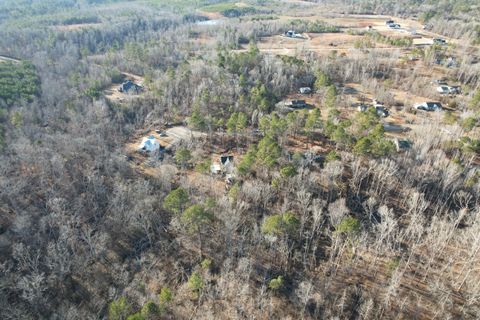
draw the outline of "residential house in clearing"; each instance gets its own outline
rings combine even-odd
[[[142,141],[137,149],[141,152],[155,152],[160,150],[161,148],[161,146],[157,139],[152,135],[148,136],[150,137],[146,137],[142,139]]]
[[[313,90],[309,87],[301,87],[299,90],[300,93],[303,94],[310,94],[312,91]]]
[[[233,174],[234,168],[234,156],[230,155],[223,155],[218,158],[214,160],[210,168],[211,173],[216,174]]]
[[[414,106],[414,107],[416,110],[433,111],[437,111],[442,110],[442,105],[438,102],[424,102]]]
[[[143,87],[142,86],[135,83],[131,80],[127,80],[119,87],[118,91],[123,93],[130,94],[139,94],[143,89]]]

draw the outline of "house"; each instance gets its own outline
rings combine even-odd
[[[150,137],[146,137],[144,138],[139,146],[138,150],[142,152],[155,152],[160,150],[161,148],[160,144],[155,138],[153,135],[148,136]]]
[[[137,84],[136,84],[131,80],[127,80],[119,87],[118,91],[120,92],[129,94],[130,93],[137,94],[141,92],[143,88],[143,87]]]
[[[411,148],[411,142],[407,140],[394,139],[394,143],[396,147],[398,153],[399,152],[407,150]]]
[[[223,155],[211,164],[210,170],[212,174],[219,174],[223,173],[228,174],[232,174],[234,169],[234,156],[230,155]]]
[[[400,24],[392,23],[393,24],[389,24],[388,27],[392,29],[400,29],[401,25],[400,27]]]
[[[285,103],[285,106],[295,109],[306,108],[307,106],[307,104],[305,100],[292,100],[290,101]]]
[[[376,114],[380,117],[387,117],[389,114],[389,112],[387,108],[380,104],[376,104],[372,107],[375,109]],[[356,108],[361,112],[365,112],[369,107],[366,105],[360,105]]]
[[[450,86],[449,88],[450,94],[460,94],[461,92],[461,87],[459,86]]]
[[[447,58],[447,59],[445,63],[448,68],[457,67],[457,63],[455,58],[454,57],[451,57]]]
[[[284,36],[291,38],[303,38],[303,36],[302,35],[297,33],[293,30],[290,30],[286,32],[285,31]]]
[[[443,94],[449,94],[450,92],[450,87],[445,85],[437,87],[437,89],[436,89],[438,93]]]
[[[431,41],[433,41],[433,44],[444,45],[446,44],[446,40],[441,38],[435,38]]]
[[[221,156],[220,158],[220,162],[222,166],[225,166],[231,163],[232,165],[233,163],[234,157],[230,155],[226,155],[228,156]]]
[[[415,105],[414,107],[416,110],[433,111],[438,111],[442,110],[442,105],[438,102],[423,102],[423,103]]]
[[[360,105],[357,107],[358,111],[363,112],[367,110],[368,108],[368,106],[366,105]]]
[[[443,85],[436,88],[437,92],[441,94],[459,94],[460,92],[460,87],[458,86],[451,86]]]
[[[309,87],[301,87],[299,90],[300,93],[303,94],[310,94],[312,91],[313,90]]]
[[[423,30],[431,30],[433,29],[433,25],[431,24],[426,24],[422,26]]]
[[[378,116],[383,117],[387,117],[389,114],[389,112],[387,108],[386,108],[382,105],[375,105],[375,110]]]
[[[441,85],[447,85],[447,79],[445,78],[440,78],[442,79],[437,79],[431,82],[434,84]]]

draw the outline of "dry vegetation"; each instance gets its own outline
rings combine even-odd
[[[181,0],[169,2],[98,1],[95,5],[82,1],[40,1],[42,5],[6,0],[0,7],[0,114],[0,319],[6,319],[391,319],[478,319],[480,315],[480,60],[477,9],[468,0],[437,3],[408,1],[401,5],[391,0],[346,2],[268,1],[222,2]],[[136,95],[118,92],[119,85],[128,78],[145,88]],[[148,152],[139,150],[142,140],[151,135],[162,148]],[[442,111],[415,110],[415,104],[432,101],[443,104]],[[441,83],[460,87],[459,93],[440,94],[436,87]],[[391,18],[402,26],[395,31],[384,23]],[[288,38],[285,31],[298,31],[302,38]],[[222,164],[222,156],[233,156],[232,163]],[[433,38],[446,39],[446,44],[433,45]],[[388,114],[377,113],[375,106],[388,110]],[[311,88],[311,93],[299,93],[305,87]]]

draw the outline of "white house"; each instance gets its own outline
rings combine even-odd
[[[299,90],[300,93],[303,94],[310,94],[312,91],[313,90],[309,87],[301,87]]]
[[[217,160],[213,162],[210,168],[210,170],[212,174],[217,174],[224,173],[229,174],[233,173],[234,169],[234,157],[230,155],[226,155],[222,156]]]
[[[152,152],[158,151],[160,149],[160,145],[153,135],[148,136],[150,137],[146,137],[144,138],[139,146],[139,151]]]
[[[460,93],[460,89],[459,87],[455,87],[443,85],[442,86],[438,86],[436,90],[441,94],[458,94]]]
[[[418,104],[413,107],[418,110],[431,111],[435,111],[442,110],[442,106],[440,103],[436,102],[423,102],[425,103]]]

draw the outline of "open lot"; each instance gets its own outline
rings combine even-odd
[[[10,57],[0,55],[0,63],[3,62],[18,62],[21,61]]]
[[[82,24],[78,24],[62,25],[53,26],[52,28],[53,28],[60,31],[72,31],[89,28],[99,27],[103,24],[101,23],[86,23]]]

